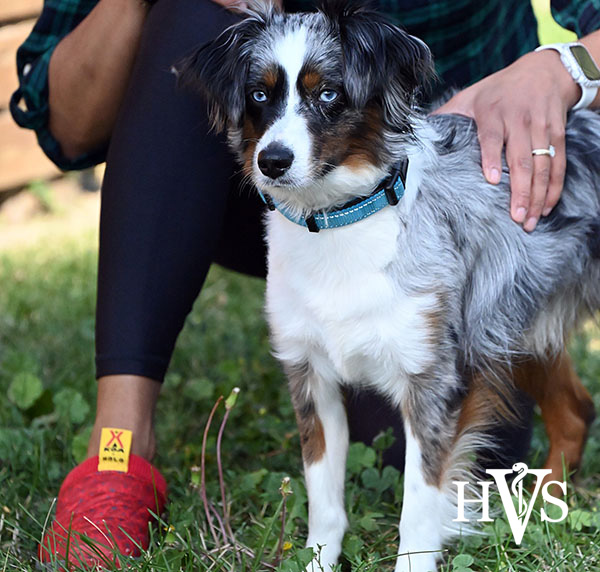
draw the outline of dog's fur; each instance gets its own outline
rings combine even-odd
[[[208,99],[216,128],[226,128],[232,148],[257,187],[294,212],[308,214],[338,206],[351,198],[369,195],[399,159],[409,158],[405,197],[398,204],[350,226],[311,233],[275,211],[267,214],[269,261],[267,308],[275,350],[287,373],[301,436],[309,501],[309,546],[320,547],[319,561],[325,570],[337,561],[346,524],[343,494],[348,431],[341,387],[345,385],[372,387],[387,397],[403,414],[406,437],[405,493],[400,524],[400,546],[396,572],[435,570],[438,552],[455,531],[452,521],[456,514],[451,482],[469,472],[472,452],[489,442],[486,431],[490,422],[510,410],[510,377],[531,393],[542,406],[554,450],[546,464],[558,472],[561,452],[574,467],[579,461],[591,415],[591,401],[573,371],[564,350],[565,338],[578,321],[600,307],[600,116],[590,110],[570,114],[566,130],[568,163],[562,199],[550,216],[541,219],[535,232],[526,233],[509,216],[509,175],[505,166],[499,186],[488,184],[483,177],[475,124],[464,116],[425,116],[415,111],[415,98],[432,71],[428,47],[366,8],[330,1],[318,13],[285,15],[269,7],[251,14],[185,62],[178,72],[183,83],[198,86]],[[290,164],[273,174],[258,163],[272,149],[286,153]]]

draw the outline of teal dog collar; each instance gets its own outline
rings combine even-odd
[[[403,196],[405,191],[405,184],[408,160],[405,160],[396,164],[388,177],[383,180],[369,196],[362,198],[356,198],[335,209],[313,213],[307,216],[297,215],[267,194],[259,193],[261,197],[270,210],[277,210],[289,220],[297,224],[305,227],[311,232],[318,232],[325,229],[337,228],[349,225],[364,219],[378,212],[389,205],[395,206]]]

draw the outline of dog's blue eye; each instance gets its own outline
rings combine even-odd
[[[262,102],[266,102],[268,98],[266,92],[265,92],[261,90],[256,90],[251,93],[251,97],[257,102],[262,103]]]
[[[319,95],[319,100],[322,102],[326,103],[330,103],[337,99],[338,95],[336,91],[328,89],[324,89],[326,90],[321,91]]]

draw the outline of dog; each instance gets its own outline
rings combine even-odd
[[[576,375],[565,351],[565,339],[578,322],[600,308],[600,115],[587,110],[570,113],[566,129],[568,163],[562,200],[531,234],[509,218],[509,173],[505,164],[500,185],[491,185],[483,178],[475,123],[466,117],[447,115],[425,116],[416,105],[420,90],[433,72],[428,46],[364,6],[331,0],[314,13],[286,14],[271,6],[249,10],[248,16],[192,55],[176,69],[180,83],[204,93],[215,129],[227,131],[229,144],[267,205],[268,270],[266,307],[274,349],[287,375],[300,433],[309,505],[308,545],[318,553],[308,570],[328,570],[337,562],[347,522],[344,506],[344,478],[348,436],[343,387],[368,387],[381,393],[402,413],[406,439],[405,481],[396,572],[435,570],[443,546],[457,533],[455,480],[472,473],[472,453],[490,444],[489,427],[502,418],[510,418],[513,383],[529,392],[540,405],[552,446],[546,465],[562,478],[562,455],[570,469],[578,466],[593,413],[592,400]]]

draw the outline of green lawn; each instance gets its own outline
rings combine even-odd
[[[284,378],[270,353],[266,327],[261,313],[264,283],[215,268],[182,334],[162,396],[157,416],[159,453],[156,462],[170,485],[171,502],[168,519],[156,532],[150,551],[143,559],[129,565],[131,570],[269,570],[263,562],[274,562],[280,533],[281,480],[289,474],[293,493],[287,500],[284,539],[284,558],[277,570],[299,571],[309,556],[302,548],[306,533],[306,498],[301,476],[299,441]],[[0,255],[0,390],[4,396],[0,410],[0,570],[35,570],[35,547],[51,511],[52,501],[66,472],[83,457],[94,405],[93,352],[93,319],[95,276],[95,240],[89,235],[79,240]],[[563,524],[546,525],[535,514],[520,548],[514,546],[505,520],[483,529],[486,535],[467,539],[447,554],[448,570],[520,570],[593,571],[600,567],[600,431],[597,423],[592,431],[578,490],[569,490],[570,519]],[[347,493],[351,529],[345,541],[343,570],[370,571],[393,570],[393,560],[377,561],[395,553],[402,487],[399,473],[391,468],[380,469],[380,451],[353,444],[350,454]],[[235,385],[243,389],[228,422],[222,448],[226,484],[231,505],[232,524],[238,543],[254,554],[217,548],[207,530],[198,487],[202,434],[210,408],[220,394],[227,396]],[[600,353],[592,330],[575,341],[572,348],[580,373],[600,404]],[[207,448],[208,497],[219,507],[215,433],[224,411],[218,410]],[[538,426],[531,465],[539,465],[545,441]]]

